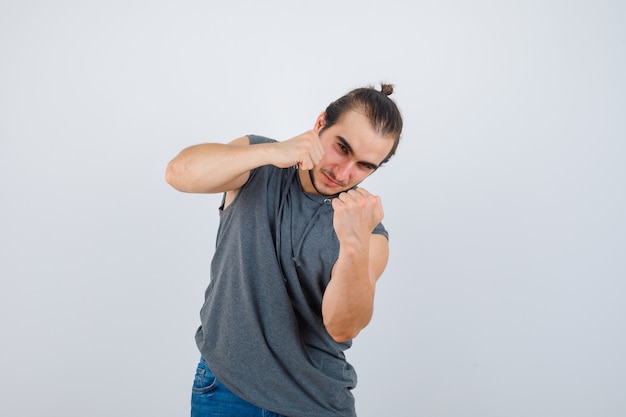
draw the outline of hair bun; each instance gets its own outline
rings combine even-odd
[[[385,95],[388,96],[390,96],[393,92],[394,88],[392,84],[381,84],[381,88],[380,92]]]

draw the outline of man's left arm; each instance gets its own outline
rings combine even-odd
[[[361,187],[341,194],[333,200],[334,216],[333,223],[340,245],[338,260],[333,267],[330,281],[324,294],[322,305],[322,315],[326,329],[336,342],[343,342],[352,339],[369,323],[372,317],[376,282],[386,267],[389,251],[387,238],[383,235],[372,233],[373,229],[381,222],[384,215],[380,198],[371,194]]]

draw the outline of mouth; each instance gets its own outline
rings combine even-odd
[[[331,198],[336,197],[341,190],[340,189],[338,193],[336,190],[329,192],[330,190],[341,186],[341,184],[336,181],[329,175],[323,170],[320,171],[322,178],[320,178],[320,182],[322,182],[325,187],[318,187],[323,185],[321,184],[317,184],[314,176],[313,170],[308,171],[311,184],[318,195],[319,195]],[[328,188],[328,190],[323,190],[323,188]]]
[[[332,187],[345,187],[345,184],[342,182],[336,181],[330,174],[323,170],[322,169],[321,173],[327,186]]]

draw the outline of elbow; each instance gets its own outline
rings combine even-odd
[[[356,338],[363,328],[364,328],[368,325],[372,318],[373,314],[372,308],[358,312],[352,311],[352,314],[341,313],[333,310],[327,306],[327,308],[322,310],[322,318],[323,324],[327,332],[335,342],[344,343]]]
[[[171,160],[166,167],[165,176],[165,181],[171,186],[175,189],[179,191],[185,192],[187,191],[184,186],[183,187],[184,183],[181,179],[182,177],[181,173],[181,169],[176,159]]]
[[[336,324],[330,323],[325,322],[324,325],[328,333],[335,342],[340,343],[344,343],[356,338],[364,326],[359,326],[343,324],[343,325]]]
[[[166,168],[165,175],[165,181],[170,185],[174,187],[174,173],[172,165],[173,161],[170,161],[167,166]]]
[[[359,332],[332,332],[332,334],[329,330],[329,334],[334,341],[338,343],[345,343],[353,339],[357,336]]]

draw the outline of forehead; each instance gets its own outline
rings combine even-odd
[[[334,138],[341,137],[350,145],[356,159],[373,163],[377,165],[381,163],[389,154],[394,143],[394,139],[388,136],[384,136],[378,133],[367,116],[360,112],[355,110],[349,110],[342,115],[336,124],[332,126],[327,130]]]

